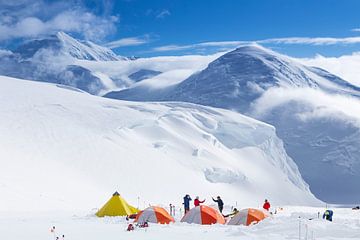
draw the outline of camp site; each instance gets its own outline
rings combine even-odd
[[[0,0],[0,240],[360,240],[360,0]]]

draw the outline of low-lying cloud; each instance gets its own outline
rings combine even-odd
[[[297,59],[301,62],[306,65],[319,67],[324,69],[346,80],[355,85],[360,87],[360,52],[356,52],[351,55],[346,55],[338,57],[327,57],[319,55],[312,58],[307,58]]]
[[[270,112],[275,108],[279,107],[285,104],[288,104],[294,101],[309,106],[311,110],[308,109],[298,113],[297,117],[304,122],[313,119],[326,118],[328,119],[341,120],[360,128],[360,99],[353,97],[341,95],[328,94],[324,92],[310,88],[269,88],[259,99],[255,101],[252,107],[254,116],[263,116]]]

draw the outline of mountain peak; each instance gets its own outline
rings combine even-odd
[[[67,34],[64,32],[57,32],[57,33],[46,38],[33,40],[27,42],[18,47],[15,52],[19,54],[24,58],[32,58],[38,53],[45,50],[51,50],[54,54],[59,55],[67,55],[77,59],[83,60],[104,61],[114,61],[119,60],[124,58],[118,56],[110,49],[98,45],[89,41],[80,41]]]
[[[64,32],[61,31],[51,36],[53,37],[64,43],[71,44],[78,44],[81,42],[77,40]]]

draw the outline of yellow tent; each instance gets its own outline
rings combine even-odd
[[[138,212],[140,211],[136,208],[130,205],[122,198],[118,192],[115,192],[108,202],[95,214],[99,217],[110,216],[124,216],[133,214]]]

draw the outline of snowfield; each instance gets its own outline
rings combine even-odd
[[[360,136],[360,89],[344,80],[322,69],[308,67],[288,57],[257,45],[241,46],[235,50],[225,54],[208,64],[208,67],[178,84],[160,89],[142,85],[132,87],[121,91],[108,93],[105,97],[135,101],[170,101],[189,102],[202,105],[223,108],[239,112],[270,124],[276,127],[278,136],[283,140],[286,151],[296,163],[303,177],[316,197],[327,202],[343,204],[355,203],[360,197],[356,184],[360,179]]]
[[[273,240],[292,239],[296,240],[300,239],[335,240],[351,240],[360,239],[360,211],[354,211],[350,209],[334,208],[334,216],[333,223],[317,218],[319,211],[322,215],[324,208],[301,207],[284,207],[283,210],[272,216],[253,226],[236,226],[218,225],[204,226],[177,222],[169,225],[150,224],[148,228],[144,229],[137,228],[131,232],[126,231],[128,223],[123,217],[111,217],[99,218],[82,212],[77,214],[65,212],[51,212],[23,213],[15,215],[12,213],[0,213],[0,238],[8,240],[28,239],[47,240],[54,239],[54,234],[50,232],[50,227],[55,226],[56,230],[55,235],[60,237],[64,234],[66,240],[93,240],[104,239],[108,240],[123,239],[171,239],[175,240],[192,239],[215,239]],[[180,216],[175,216],[178,220]]]
[[[1,193],[0,210],[15,211],[74,209],[88,210],[101,207],[110,196],[116,190],[133,205],[142,208],[151,204],[173,204],[180,206],[184,194],[198,195],[211,201],[210,196],[221,195],[228,205],[251,206],[259,206],[265,198],[269,198],[274,204],[308,204],[315,205],[320,203],[310,192],[308,186],[303,180],[294,162],[287,156],[280,139],[276,136],[274,127],[234,112],[186,103],[136,103],[107,99],[91,95],[66,86],[1,77],[0,102],[0,133],[0,187]]]

